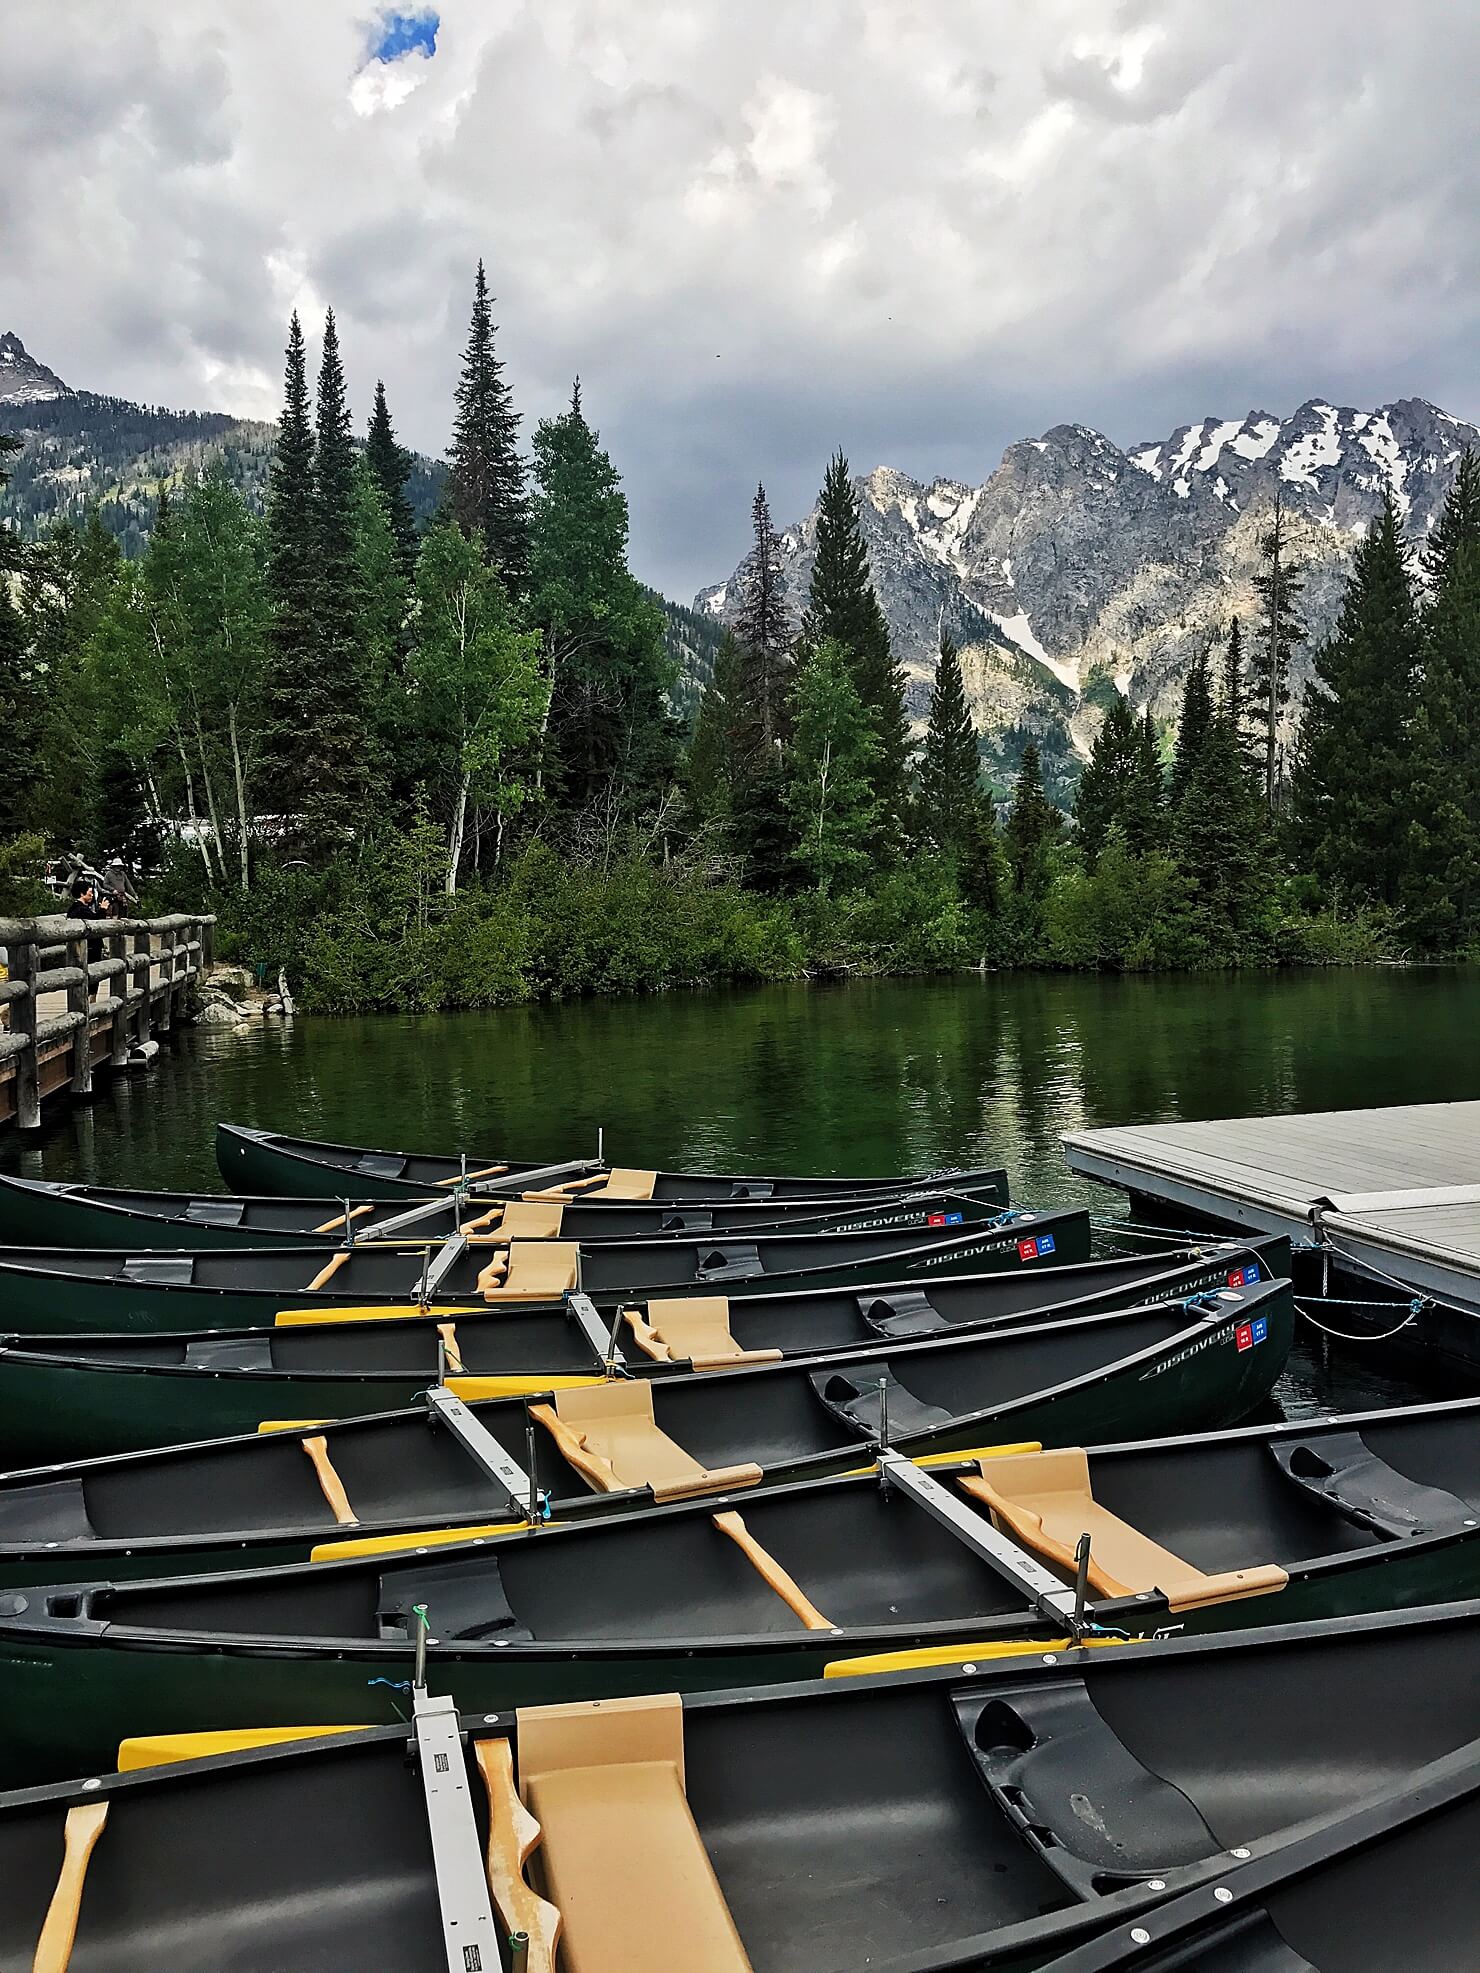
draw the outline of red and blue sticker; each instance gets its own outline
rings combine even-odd
[[[1017,1250],[1021,1260],[1028,1261],[1053,1253],[1055,1249],[1055,1239],[1050,1233],[1035,1237],[1030,1237],[1019,1241]]]
[[[1262,1316],[1238,1325],[1235,1334],[1236,1346],[1240,1353],[1266,1341],[1268,1332],[1268,1320]]]
[[[963,1223],[963,1216],[960,1211],[948,1213],[935,1213],[927,1216],[927,1226],[931,1227],[959,1225]]]
[[[1231,1270],[1227,1276],[1227,1285],[1233,1288],[1256,1285],[1262,1278],[1258,1263],[1250,1263],[1245,1268]]]

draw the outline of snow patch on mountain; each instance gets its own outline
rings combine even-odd
[[[67,385],[51,370],[30,356],[18,335],[8,331],[0,335],[0,405],[36,403],[72,395]]]

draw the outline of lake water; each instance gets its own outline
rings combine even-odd
[[[1480,973],[1458,969],[1380,970],[1154,979],[1011,975],[688,993],[434,1017],[260,1020],[246,1036],[204,1028],[181,1033],[151,1076],[104,1079],[94,1104],[60,1112],[34,1143],[0,1135],[0,1167],[28,1175],[170,1189],[218,1186],[211,1135],[217,1118],[398,1149],[460,1150],[552,1160],[594,1149],[601,1129],[608,1157],[624,1164],[869,1173],[1004,1163],[1018,1203],[1082,1203],[1107,1216],[1121,1209],[1120,1196],[1069,1175],[1058,1142],[1065,1131],[1101,1125],[1480,1098]],[[1288,1413],[1396,1402],[1435,1393],[1380,1347],[1334,1345],[1307,1329],[1280,1392]]]

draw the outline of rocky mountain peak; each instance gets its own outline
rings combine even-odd
[[[1096,730],[1111,685],[1170,725],[1192,653],[1256,611],[1252,585],[1265,519],[1277,491],[1291,513],[1309,635],[1294,683],[1302,685],[1309,653],[1333,621],[1356,541],[1391,490],[1410,539],[1420,547],[1446,495],[1462,450],[1480,444],[1480,430],[1420,398],[1399,399],[1366,413],[1313,397],[1284,418],[1257,408],[1238,418],[1207,417],[1126,450],[1085,424],[1064,423],[1008,446],[996,471],[978,487],[941,479],[926,484],[885,465],[855,480],[875,585],[907,676],[911,711],[923,717],[942,627],[956,640],[987,757],[1009,774],[1027,737],[1036,739],[1063,781],[1072,777]],[[784,583],[794,614],[805,604],[816,540],[816,511],[782,533]],[[733,611],[732,583],[702,591],[695,606],[725,621]]]
[[[19,336],[9,330],[0,336],[0,405],[33,403],[72,395],[69,389],[54,372],[30,356]]]

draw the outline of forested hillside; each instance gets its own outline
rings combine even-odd
[[[1247,603],[1196,640],[1173,718],[1134,708],[1110,674],[1086,682],[1103,716],[1067,816],[1027,730],[1009,800],[990,775],[957,644],[943,621],[924,719],[911,721],[901,658],[877,590],[858,483],[840,452],[823,475],[803,592],[791,583],[763,487],[751,503],[751,549],[728,588],[725,625],[665,606],[629,570],[627,499],[580,391],[522,440],[481,266],[452,414],[446,479],[433,506],[378,385],[366,432],[354,433],[332,311],[312,371],[301,323],[290,323],[280,421],[238,445],[204,421],[119,423],[117,459],[96,461],[98,496],[56,513],[29,538],[0,529],[0,884],[12,906],[48,846],[131,847],[161,904],[211,903],[226,952],[288,969],[304,1005],[323,1010],[493,1004],[525,996],[853,971],[1023,965],[1136,968],[1301,963],[1402,951],[1475,954],[1480,940],[1480,466],[1461,458],[1418,559],[1391,488],[1362,536],[1330,635],[1315,638],[1295,516],[1280,494],[1246,517],[1255,537]],[[20,407],[32,438],[5,440],[0,470],[22,468],[49,429],[61,454],[99,403],[70,395]],[[138,554],[126,556],[102,495],[135,503]],[[124,457],[173,467],[123,484]],[[1295,680],[1313,681],[1292,727]]]

